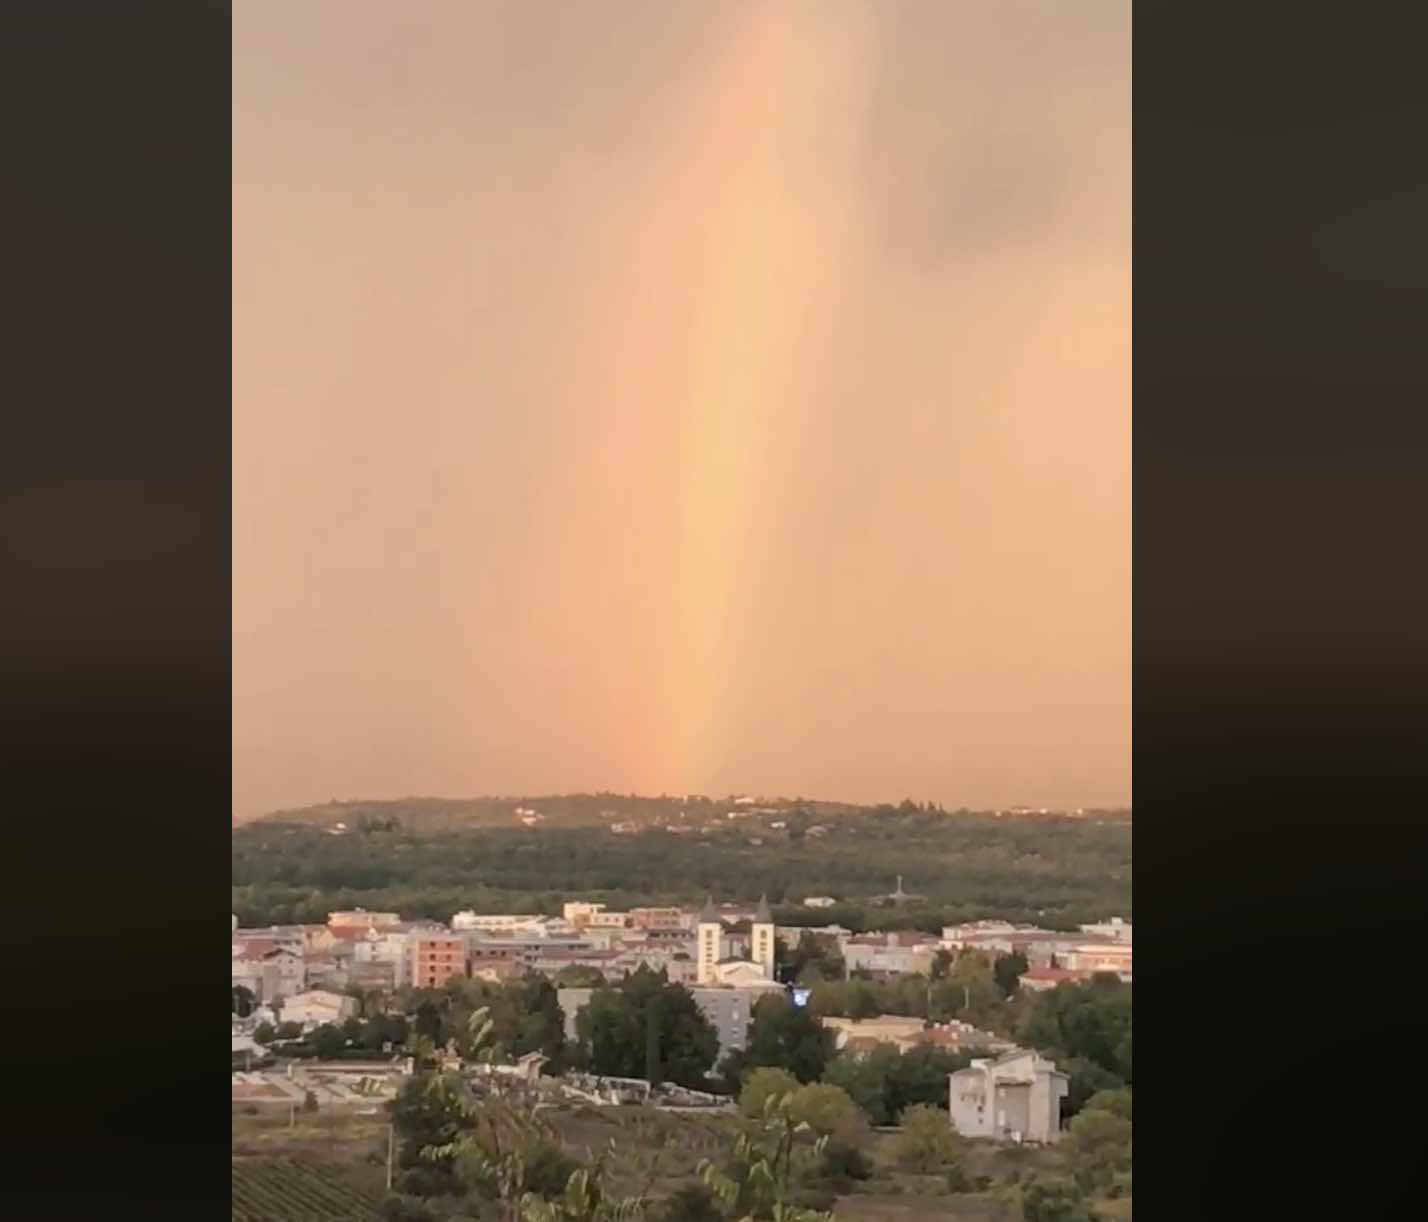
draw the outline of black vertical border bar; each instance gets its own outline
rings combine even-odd
[[[7,1217],[221,1217],[228,1194],[229,1105],[222,1070],[221,970],[231,802],[231,12],[228,2],[34,0],[0,5],[0,183],[6,313],[0,446],[0,772],[5,910],[0,956],[9,977],[0,1052],[11,1108],[0,1185],[0,1213]]]
[[[1394,1217],[1422,1153],[1417,1100],[1388,1066],[1414,1060],[1420,1045],[1409,979],[1424,932],[1424,794],[1428,792],[1428,581],[1428,450],[1424,436],[1428,201],[1422,72],[1406,11],[1385,6],[1137,6],[1134,35],[1135,769],[1139,1064],[1137,1195],[1146,1217]]]

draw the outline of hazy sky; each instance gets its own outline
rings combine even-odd
[[[934,800],[949,806],[1118,804],[1130,801],[1130,0],[602,0],[598,3],[460,0],[246,0],[234,6],[234,814],[337,798],[588,790]]]

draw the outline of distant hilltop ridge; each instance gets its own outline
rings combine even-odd
[[[245,819],[233,818],[234,825],[257,823],[301,824],[348,831],[375,824],[408,826],[414,830],[437,830],[473,827],[609,826],[617,833],[707,824],[711,821],[770,820],[784,815],[814,826],[821,820],[852,816],[901,814],[911,816],[1131,819],[1131,808],[1061,808],[1016,806],[998,809],[951,809],[937,803],[904,799],[896,803],[864,804],[795,797],[769,797],[740,794],[717,796],[694,794],[652,796],[603,792],[537,796],[489,796],[463,799],[412,797],[389,800],[349,799],[272,812]]]

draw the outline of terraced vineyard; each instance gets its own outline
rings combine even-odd
[[[232,1222],[378,1222],[377,1199],[345,1183],[338,1174],[327,1168],[285,1160],[235,1160],[232,1165]]]

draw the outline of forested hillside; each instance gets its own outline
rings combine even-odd
[[[1128,813],[1088,813],[1082,817],[946,812],[912,804],[872,808],[791,802],[741,809],[724,801],[586,795],[564,798],[336,804],[268,817],[233,831],[233,910],[244,926],[323,920],[329,910],[356,906],[446,920],[457,910],[558,912],[562,901],[577,896],[604,900],[615,906],[700,902],[706,894],[749,901],[766,892],[783,923],[836,921],[853,928],[917,925],[931,929],[964,918],[994,916],[1064,927],[1129,911],[1131,888],[1131,823]],[[841,902],[834,909],[806,910],[800,903],[808,895],[831,895]],[[915,900],[889,903],[898,874]]]

